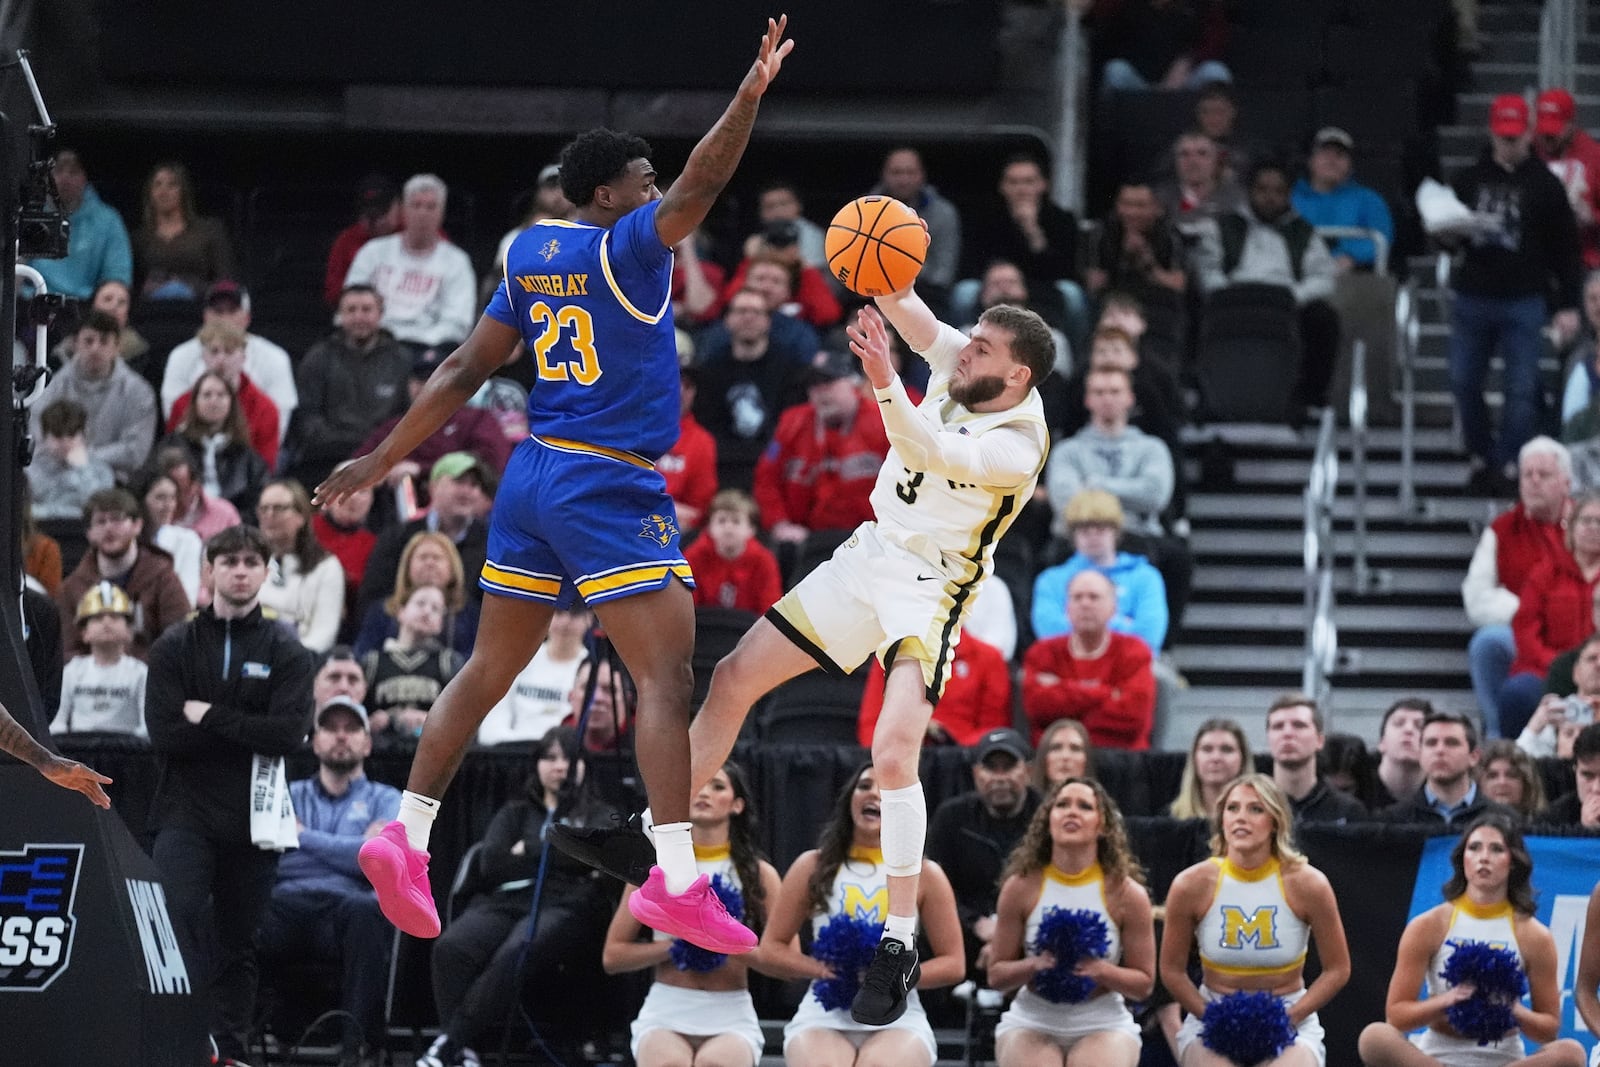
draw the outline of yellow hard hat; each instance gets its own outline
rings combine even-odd
[[[91,618],[105,614],[117,614],[131,618],[134,613],[132,603],[126,592],[119,586],[110,581],[101,581],[91,588],[80,600],[76,612],[76,622],[81,623]]]

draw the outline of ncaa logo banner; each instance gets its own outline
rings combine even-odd
[[[29,844],[19,851],[0,851],[0,992],[38,992],[47,989],[68,967],[76,924],[74,906],[84,848],[83,844]]]
[[[1598,1041],[1576,1014],[1573,992],[1575,986],[1579,952],[1584,934],[1587,903],[1600,867],[1600,838],[1566,838],[1529,836],[1524,838],[1534,864],[1532,884],[1538,902],[1536,917],[1550,929],[1556,948],[1558,981],[1561,991],[1561,1037],[1577,1039],[1592,1051]],[[1418,869],[1408,918],[1413,918],[1442,902],[1441,887],[1452,877],[1449,856],[1458,836],[1433,837],[1426,842]]]

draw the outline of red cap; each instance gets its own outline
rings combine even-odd
[[[1490,108],[1489,127],[1491,134],[1498,137],[1515,137],[1523,135],[1528,131],[1529,113],[1526,101],[1522,96],[1515,94],[1503,94],[1495,98]]]
[[[1551,89],[1540,94],[1537,99],[1536,111],[1537,115],[1536,132],[1542,135],[1559,135],[1565,132],[1567,126],[1576,116],[1576,106],[1572,95],[1564,89]]]

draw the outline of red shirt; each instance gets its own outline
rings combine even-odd
[[[1012,690],[1009,666],[999,649],[963,632],[957,645],[944,692],[934,710],[933,720],[941,725],[956,744],[971,747],[989,730],[1010,726],[1012,722]],[[874,730],[882,709],[885,675],[881,663],[874,657],[862,696],[857,738],[862,746],[870,749]]]
[[[1554,158],[1541,157],[1567,190],[1569,202],[1576,201],[1587,205],[1591,216],[1589,223],[1580,223],[1583,259],[1588,269],[1600,268],[1600,145],[1582,129],[1577,129],[1562,154]]]
[[[821,330],[838,323],[843,315],[841,305],[821,272],[815,266],[801,266],[797,288],[792,301],[799,306],[795,316]],[[741,262],[732,277],[723,288],[720,297],[707,314],[708,318],[719,317],[732,297],[744,288],[750,262],[747,258]]]
[[[683,553],[694,574],[696,585],[693,594],[694,605],[737,609],[757,614],[765,612],[782,594],[782,583],[776,559],[771,552],[754,539],[749,540],[740,556],[730,560],[720,555],[709,536],[701,536]]]
[[[877,405],[864,397],[851,424],[843,428],[821,427],[809,402],[785,411],[755,470],[753,492],[761,511],[762,523],[768,528],[784,520],[811,529],[851,529],[874,517],[869,498],[889,446]]]
[[[240,386],[237,391],[237,400],[246,423],[250,447],[265,461],[269,473],[276,470],[279,446],[279,414],[275,403],[252,383],[248,376],[241,374]],[[175,432],[192,400],[193,389],[176,399],[166,427],[168,432]]]
[[[421,468],[420,483],[426,484],[433,464],[449,452],[467,451],[484,461],[497,476],[503,474],[514,444],[507,438],[500,422],[493,413],[485,409],[464,406],[452,414],[441,428],[421,442],[405,459],[417,463]],[[354,451],[353,455],[364,455],[376,449],[403,416],[396,416],[377,426],[365,441]]]
[[[1496,568],[1498,585],[1519,596],[1529,575],[1541,562],[1567,554],[1562,527],[1559,523],[1540,522],[1530,517],[1520,502],[1495,517],[1491,525],[1496,537]]]
[[[1103,654],[1093,659],[1076,658],[1072,655],[1070,634],[1043,639],[1031,646],[1024,657],[1023,706],[1032,727],[1032,741],[1037,744],[1045,728],[1057,719],[1072,718],[1083,722],[1095,747],[1142,751],[1149,748],[1156,692],[1149,648],[1136,636],[1111,632],[1109,645]]]
[[[666,490],[677,506],[680,529],[687,531],[698,527],[704,522],[704,513],[718,490],[717,455],[715,439],[688,412],[680,419],[680,435],[676,444],[658,459],[656,466],[666,482]],[[684,512],[685,506],[694,510],[693,521]]]
[[[1556,656],[1581,644],[1593,631],[1592,598],[1600,578],[1587,582],[1571,554],[1564,549],[1560,553],[1542,561],[1528,574],[1519,591],[1519,605],[1512,622],[1516,653],[1511,674],[1532,673],[1543,676]]]
[[[324,300],[330,306],[336,307],[352,262],[362,246],[376,234],[364,220],[359,220],[340,232],[335,239],[330,250],[325,276]]]

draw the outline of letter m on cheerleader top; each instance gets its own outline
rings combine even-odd
[[[1303,962],[1309,942],[1310,928],[1288,905],[1278,862],[1275,858],[1255,869],[1244,869],[1223,858],[1213,860],[1219,867],[1217,885],[1211,905],[1201,919],[1198,942],[1205,966],[1220,973],[1246,975],[1269,974],[1291,970]]]

